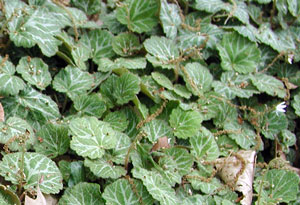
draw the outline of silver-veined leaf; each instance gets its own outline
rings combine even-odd
[[[32,58],[28,57],[22,57],[19,62],[17,69],[16,67],[17,72],[21,74],[23,79],[27,81],[29,84],[34,85],[38,88],[42,90],[43,90],[50,84],[52,79],[50,73],[48,69],[48,65],[44,63],[42,59],[38,58]]]
[[[85,204],[94,205],[100,205],[105,204],[102,198],[101,199],[100,186],[101,185],[93,183],[81,182],[74,186],[67,189],[66,190],[63,195],[60,199],[58,204],[61,205],[81,205]]]
[[[119,22],[123,24],[127,25],[128,29],[134,32],[140,33],[144,32],[151,31],[154,26],[158,23],[158,20],[156,16],[158,9],[157,1],[153,0],[142,1],[138,0],[125,0],[116,10],[116,16]]]
[[[126,170],[121,166],[117,166],[112,163],[104,156],[103,158],[94,160],[89,160],[91,159],[87,158],[84,160],[84,165],[89,168],[94,175],[101,178],[109,178],[116,179],[122,176],[126,175]]]
[[[25,169],[23,170],[24,176],[24,189],[33,189],[38,186],[42,192],[47,194],[52,193],[54,194],[59,192],[63,187],[61,174],[58,168],[54,162],[42,154],[26,152],[24,154],[24,160],[22,160],[22,155],[21,151],[16,153],[6,154],[2,159],[0,163],[0,173],[6,180],[11,182],[14,184],[19,184],[20,176],[22,167]],[[21,165],[23,161],[24,165]]]
[[[118,180],[107,186],[106,186],[102,196],[106,200],[107,204],[116,205],[122,204],[131,205],[139,205],[142,203],[141,202],[146,205],[152,205],[154,201],[153,199],[141,182],[141,181],[137,180],[125,179],[118,179]],[[134,189],[139,193],[134,193],[133,188],[134,185]]]
[[[297,199],[297,195],[299,188],[299,176],[295,173],[291,171],[286,170],[282,170],[272,169],[273,170],[268,170],[264,175],[257,178],[256,179],[254,184],[254,188],[256,192],[260,193],[261,197],[258,202],[274,203],[278,203],[283,202],[288,203]]]
[[[81,95],[86,91],[92,88],[94,81],[92,75],[87,72],[83,71],[76,67],[68,66],[67,67],[61,70],[55,77],[52,83],[54,89],[60,92],[66,93],[71,99],[75,99],[77,96]]]
[[[165,136],[170,137],[172,137],[172,130],[169,126],[166,121],[158,119],[155,119],[149,122],[144,125],[143,129],[147,135],[147,137],[151,143],[156,143],[158,139]]]
[[[181,22],[181,18],[179,14],[181,12],[176,4],[170,4],[165,0],[161,0],[160,13],[160,18],[164,31],[164,32],[168,38],[174,39],[177,35],[177,28],[180,26]]]
[[[122,132],[123,131],[126,129],[129,123],[129,121],[127,119],[125,112],[121,110],[113,112],[111,112],[106,115],[103,120],[104,121],[110,124],[110,125],[114,130]]]
[[[9,150],[14,151],[21,151],[25,148],[30,150],[31,146],[35,143],[35,135],[33,130],[31,126],[24,120],[18,117],[10,117],[4,122],[0,122],[0,143],[9,145],[8,146]],[[25,145],[21,142],[24,142],[25,140]]]
[[[287,129],[288,125],[288,121],[286,115],[282,113],[278,113],[277,115],[276,111],[272,111],[267,113],[263,116],[263,120],[261,126],[262,126],[262,130],[261,131],[266,138],[274,140],[275,139],[276,139],[278,133],[283,130]]]
[[[202,119],[203,121],[202,117],[199,112],[195,111],[185,111],[180,108],[176,108],[175,110],[174,108],[170,116],[169,122],[171,126],[173,129],[174,135],[180,138],[186,139],[195,135],[198,131],[201,125]]]
[[[278,96],[279,98],[283,98],[286,96],[286,92],[284,86],[282,82],[274,77],[263,73],[257,73],[253,75],[252,74],[251,79],[252,83],[256,86],[259,91],[264,92],[272,96]]]
[[[117,142],[116,132],[109,126],[109,124],[98,120],[96,117],[84,117],[82,118],[76,118],[71,120],[70,125],[70,130],[73,136],[71,142],[71,148],[76,151],[77,154],[84,157],[88,157],[92,159],[101,158],[104,154],[106,149],[111,149],[115,147]]]
[[[170,185],[161,177],[161,175],[156,172],[147,170],[139,167],[135,167],[132,172],[134,177],[138,178],[142,180],[144,185],[153,198],[157,200],[163,205],[173,205],[178,203],[179,202],[176,196],[174,189],[172,189]]]
[[[25,84],[23,80],[20,78],[14,75],[15,73],[15,66],[7,59],[0,57],[1,64],[0,69],[0,95],[4,95],[5,96],[11,94],[11,95],[15,95],[19,93],[19,91],[24,89],[25,88]]]
[[[206,67],[200,64],[195,62],[196,63],[189,63],[185,65],[185,69],[186,73],[183,74],[186,85],[189,90],[195,95],[199,95],[205,92],[210,90],[213,79],[213,77],[209,71]]]
[[[37,152],[45,155],[50,158],[54,158],[65,153],[66,153],[69,148],[70,142],[70,138],[68,135],[68,128],[62,125],[56,124],[45,124],[47,125],[43,126],[41,130],[40,130],[36,133],[38,140],[34,148]]]
[[[114,163],[119,164],[123,164],[125,163],[125,159],[128,152],[130,145],[131,147],[131,142],[130,138],[126,134],[119,132],[117,132],[118,137],[117,142],[115,147],[111,153],[112,159],[111,159]]]
[[[208,160],[214,160],[218,158],[220,153],[219,154],[219,149],[217,144],[212,133],[207,129],[205,127],[201,127],[197,134],[191,137],[189,140],[192,147],[193,148],[191,152],[197,159]]]
[[[224,35],[221,44],[217,46],[222,61],[221,65],[224,70],[232,70],[236,71],[240,73],[250,73],[255,71],[258,64],[260,60],[260,51],[257,47],[256,44],[250,41],[246,38],[234,32]]]
[[[152,36],[151,38],[147,39],[144,43],[145,49],[149,52],[146,56],[147,60],[151,62],[155,67],[160,66],[160,67],[168,69],[175,68],[175,64],[172,61],[179,57],[179,50],[174,41],[171,40],[164,37]]]
[[[105,111],[106,111],[106,107],[105,102],[101,99],[99,95],[95,94],[90,94],[92,95],[81,95],[75,98],[74,101],[74,107],[79,113],[83,115],[94,116],[100,118]]]
[[[131,33],[121,33],[113,38],[112,43],[112,47],[115,53],[116,53],[121,56],[131,56],[133,55],[140,50],[141,46],[139,42],[139,37]]]
[[[101,8],[101,2],[94,0],[72,0],[71,3],[71,5],[76,7],[80,9],[86,13],[86,14],[90,15],[94,14],[98,12],[100,12]]]

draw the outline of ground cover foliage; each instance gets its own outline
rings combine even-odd
[[[1,177],[0,200],[1,204],[120,204],[217,204],[299,204],[299,152],[297,144],[299,135],[300,95],[299,47],[300,43],[300,2],[296,0],[140,0],[108,1],[86,0],[59,1],[55,0],[0,0],[1,13],[0,102],[0,136],[1,150],[0,173]]]

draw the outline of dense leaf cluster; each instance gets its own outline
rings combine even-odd
[[[298,67],[300,59],[300,2],[296,0],[213,0],[109,0],[105,1],[87,0],[62,1],[58,0],[0,0],[1,31],[0,87],[0,139],[2,148],[0,166],[1,183],[0,188],[0,202],[4,204],[20,204],[25,195],[31,197],[37,193],[50,194],[58,199],[58,204],[177,204],[252,204],[300,203],[297,161],[300,157],[297,142],[299,133],[300,99],[300,72]]]

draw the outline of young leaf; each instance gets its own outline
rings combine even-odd
[[[134,177],[138,178],[142,180],[144,185],[153,198],[157,200],[163,205],[171,205],[179,203],[174,190],[175,189],[172,189],[168,183],[161,177],[161,175],[153,171],[149,171],[145,169],[139,167],[135,167],[132,172]]]
[[[195,111],[185,111],[180,108],[176,108],[171,113],[169,122],[171,126],[173,129],[174,135],[180,138],[186,139],[195,135],[198,131],[201,125],[202,119],[203,121],[202,117],[199,112]]]
[[[259,91],[264,92],[272,96],[278,96],[279,98],[283,98],[286,96],[286,92],[284,86],[282,82],[274,77],[266,74],[261,73],[257,73],[253,75],[251,75],[251,79],[252,83],[256,86]]]
[[[224,35],[223,39],[221,44],[217,46],[220,56],[222,60],[221,65],[224,70],[234,70],[240,73],[249,73],[254,72],[260,60],[260,51],[257,47],[256,44],[250,41],[246,38],[234,32]]]
[[[111,149],[116,146],[117,140],[114,130],[106,123],[101,121],[94,117],[85,117],[81,118],[76,118],[70,121],[70,130],[73,135],[71,142],[71,148],[76,151],[78,155],[85,157],[87,156],[91,158],[91,159],[100,158],[104,155],[106,149]]]
[[[187,65],[186,63],[185,70],[187,72],[183,74],[186,85],[189,90],[196,96],[210,90],[213,79],[213,77],[207,68],[202,65],[198,63],[188,63]]]
[[[162,37],[152,36],[152,37],[146,40],[145,39],[144,46],[148,53],[146,56],[147,60],[149,61],[156,67],[160,66],[160,67],[168,69],[175,68],[175,64],[171,62],[179,57],[179,50],[175,43],[171,40],[164,37]]]
[[[205,127],[201,127],[197,134],[191,137],[189,140],[192,147],[193,148],[191,152],[197,159],[208,160],[214,160],[218,158],[219,156],[219,149],[217,144],[212,133],[207,129]]]
[[[153,199],[141,182],[141,181],[137,180],[125,179],[119,179],[107,186],[106,186],[102,196],[106,201],[109,204],[115,205],[119,204],[134,205],[138,205],[142,203],[146,205],[152,205],[154,201]],[[136,193],[132,190],[135,189]]]
[[[74,99],[80,95],[84,92],[92,88],[94,80],[92,76],[87,72],[82,71],[78,68],[77,67],[67,66],[67,67],[61,70],[55,77],[53,81],[53,88],[58,91],[61,92],[65,93],[72,99]]]
[[[134,32],[141,33],[151,31],[153,27],[157,24],[158,21],[155,15],[157,14],[158,6],[156,1],[154,0],[141,1],[139,0],[127,0],[121,4],[116,10],[116,16],[119,22],[123,24],[127,25],[128,29]]]
[[[106,155],[104,158],[95,160],[91,160],[87,158],[85,159],[84,164],[86,167],[90,167],[89,168],[94,175],[100,178],[109,178],[116,179],[126,174],[126,170],[121,166],[116,166],[111,163],[107,158]]]
[[[24,173],[24,189],[34,189],[38,184],[42,192],[46,194],[52,193],[54,194],[59,192],[63,187],[61,174],[55,163],[51,160],[42,154],[25,152],[24,155],[24,160],[21,159],[23,154],[21,152],[6,154],[2,159],[0,163],[0,173],[4,178],[14,184],[20,184],[20,175]],[[20,171],[24,168],[23,172]],[[22,166],[22,162],[24,163]]]
[[[42,129],[38,131],[36,135],[37,135],[38,141],[34,147],[36,151],[37,152],[45,155],[50,158],[54,158],[65,153],[66,153],[69,148],[70,143],[70,139],[68,135],[68,129],[62,125],[54,124],[46,124],[46,125],[42,127]]]
[[[22,57],[19,62],[17,69],[16,67],[17,72],[21,74],[23,79],[27,81],[29,84],[34,85],[38,88],[42,90],[43,90],[50,84],[52,79],[49,71],[48,70],[48,65],[44,63],[42,59],[38,58],[31,58],[28,56],[26,57]]]
[[[105,111],[106,111],[106,107],[105,102],[101,99],[99,95],[95,94],[91,94],[93,95],[81,95],[75,98],[74,101],[74,106],[77,111],[83,115],[83,114],[89,116],[94,116],[100,118]]]
[[[93,183],[81,182],[73,187],[69,188],[65,191],[63,195],[60,199],[58,204],[61,205],[80,205],[84,204],[95,205],[104,205],[104,202],[100,194],[100,185],[98,184]]]
[[[4,95],[5,96],[10,95],[8,94],[14,95],[18,94],[21,89],[22,91],[25,87],[25,84],[23,80],[20,78],[14,75],[15,73],[15,66],[7,59],[3,58],[0,56],[1,65],[0,68],[0,95]]]
[[[115,53],[116,53],[121,56],[131,56],[138,52],[139,51],[141,47],[138,36],[135,35],[131,33],[122,33],[117,36],[114,37],[112,43],[112,47]]]
[[[24,144],[20,143],[25,140],[25,148],[30,150],[31,146],[35,143],[35,135],[31,126],[24,120],[18,117],[10,117],[4,122],[0,122],[0,143],[9,145],[8,146],[9,150],[14,151],[20,150],[18,151],[20,151],[24,149]]]
[[[139,78],[135,75],[130,73],[124,73],[126,74],[122,74],[116,81],[113,90],[114,88],[114,90],[112,94],[114,98],[115,100],[116,98],[116,103],[120,105],[127,103],[131,100],[133,100],[136,94],[138,94],[140,90],[140,85],[139,87],[140,82]]]
[[[181,22],[181,18],[179,14],[180,12],[180,10],[176,4],[168,4],[166,0],[162,0],[161,2],[160,9],[160,18],[164,31],[164,32],[168,38],[174,39],[177,35],[177,28],[180,26]]]
[[[278,203],[283,202],[288,203],[297,199],[297,195],[299,187],[299,177],[293,171],[281,170],[273,169],[266,172],[264,177],[262,176],[256,178],[254,185],[255,191],[260,194],[261,197],[258,200],[258,202],[262,201],[268,203]]]

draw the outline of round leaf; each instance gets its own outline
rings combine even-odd
[[[115,36],[112,42],[112,47],[113,49],[118,55],[123,56],[130,56],[136,53],[141,47],[140,42],[139,44],[139,39],[136,35],[129,33],[122,33],[117,36]]]

